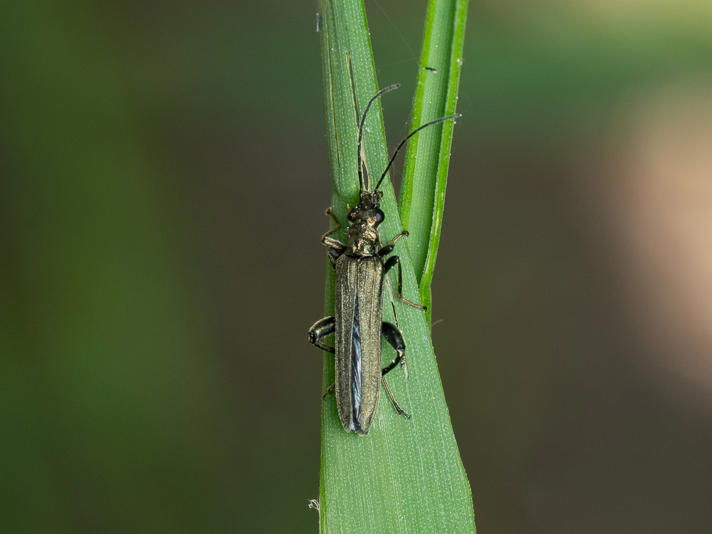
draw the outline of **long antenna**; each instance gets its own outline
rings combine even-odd
[[[400,149],[403,147],[407,140],[421,130],[428,126],[449,120],[461,117],[459,113],[432,120],[420,126],[408,134],[400,143],[393,154],[374,189],[374,193],[377,190],[385,177],[390,167],[394,161]]]
[[[357,148],[358,172],[360,190],[364,190],[362,165],[361,150],[363,134],[363,129],[367,113],[373,102],[386,93],[400,87],[399,82],[386,87],[377,92],[369,101],[366,106],[359,125],[358,144]]]

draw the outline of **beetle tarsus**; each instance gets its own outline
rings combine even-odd
[[[382,376],[382,383],[388,397],[391,403],[398,414],[406,418],[406,419],[410,419],[411,415],[404,411],[400,406],[396,400],[386,380],[385,376]]]

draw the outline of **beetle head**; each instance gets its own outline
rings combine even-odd
[[[379,191],[370,192],[363,189],[360,193],[360,201],[355,207],[350,210],[347,216],[348,220],[352,223],[359,221],[365,222],[373,227],[377,226],[384,220],[385,216],[383,212],[379,207],[383,193]]]

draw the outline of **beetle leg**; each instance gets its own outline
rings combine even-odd
[[[324,400],[328,394],[333,394],[335,387],[335,383],[332,383],[322,395],[322,400]]]
[[[390,401],[398,414],[410,419],[410,415],[401,408],[395,398],[387,382],[385,375],[393,369],[399,364],[400,362],[407,377],[408,375],[405,356],[405,343],[399,330],[392,323],[382,322],[382,332],[387,341],[397,351],[397,357],[387,366],[382,369],[381,378],[383,386]]]
[[[397,235],[390,241],[385,245],[378,250],[378,256],[382,257],[391,253],[393,250],[397,241],[404,237],[408,237],[409,233],[406,229],[404,231]]]
[[[334,347],[327,346],[319,340],[334,332],[335,326],[335,318],[332,316],[328,316],[319,320],[310,327],[308,331],[308,338],[311,343],[323,350],[333,353],[335,353]],[[328,394],[333,393],[335,387],[335,383],[332,383],[322,395],[322,400],[325,399]]]
[[[332,218],[336,224],[336,227],[330,230],[323,235],[321,239],[339,231],[342,227],[342,225],[337,217],[333,211],[333,206],[326,209],[324,214]]]
[[[325,214],[331,217],[335,221],[336,227],[328,231],[322,235],[321,240],[322,244],[328,248],[328,255],[332,265],[334,267],[336,259],[344,253],[346,249],[346,246],[338,240],[329,236],[342,228],[342,225],[334,213],[332,207],[326,209]]]
[[[389,400],[398,413],[407,419],[410,419],[410,415],[400,406],[396,400],[386,379],[386,374],[393,370],[400,362],[406,377],[408,376],[408,368],[406,367],[405,350],[405,341],[403,341],[403,336],[395,326],[390,323],[384,322],[381,326],[381,331],[388,342],[396,351],[397,355],[394,360],[381,370],[381,382],[385,390]]]
[[[341,242],[335,239],[329,237],[323,236],[322,239],[322,244],[327,247],[327,251],[328,257],[331,263],[332,267],[336,268],[335,267],[336,260],[345,252],[346,248]]]
[[[410,419],[411,417],[408,413],[403,410],[397,402],[391,391],[389,386],[384,375],[381,378],[383,386],[390,401],[398,414],[403,416],[407,419]]]
[[[334,332],[335,328],[335,318],[332,316],[328,316],[319,320],[310,327],[308,331],[308,338],[309,342],[325,351],[335,353],[335,348],[324,344],[320,339]]]
[[[393,369],[400,363],[407,378],[408,375],[406,353],[405,352],[406,348],[404,340],[402,335],[395,325],[387,322],[382,322],[382,333],[388,343],[393,347],[397,354],[396,358],[387,366],[382,369],[382,376],[384,376]]]
[[[399,299],[406,304],[414,308],[421,310],[426,310],[426,307],[415,303],[403,297],[402,292],[402,268],[399,256],[393,256],[387,260],[384,265],[384,274],[388,272],[394,265],[398,264],[398,285],[397,287],[398,291],[397,295]]]

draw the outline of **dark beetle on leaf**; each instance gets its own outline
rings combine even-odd
[[[409,236],[405,230],[385,244],[381,244],[378,228],[385,216],[379,205],[383,194],[378,189],[398,152],[409,138],[425,127],[459,117],[455,114],[425,123],[407,135],[395,150],[373,191],[363,181],[361,150],[365,118],[373,102],[385,93],[398,88],[398,83],[382,89],[370,99],[360,120],[357,151],[358,171],[360,190],[358,203],[347,215],[349,225],[347,230],[348,240],[345,244],[330,236],[341,228],[341,224],[330,207],[325,211],[336,223],[336,227],[323,235],[321,241],[327,247],[328,255],[336,273],[335,315],[322,318],[308,329],[308,340],[321,349],[335,354],[335,383],[330,386],[325,394],[334,390],[340,419],[346,432],[353,431],[361,435],[367,434],[377,409],[381,382],[396,411],[407,418],[411,417],[397,403],[384,376],[400,363],[405,371],[405,343],[402,335],[395,325],[382,321],[382,299],[384,276],[394,266],[398,265],[398,298],[408,305],[424,310],[423,306],[411,302],[402,296],[402,270],[398,255],[384,260],[393,250],[398,239]],[[381,334],[395,350],[398,356],[388,365],[381,369]],[[321,340],[331,333],[335,334],[335,347],[328,346]]]

